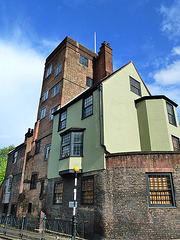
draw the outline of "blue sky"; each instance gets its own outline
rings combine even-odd
[[[180,105],[180,0],[174,0],[95,0],[0,0],[0,87],[0,107],[1,111],[0,132],[0,148],[11,144],[18,145],[24,141],[24,135],[29,127],[33,128],[36,119],[45,60],[55,47],[67,36],[69,36],[94,51],[94,32],[97,32],[97,51],[103,41],[107,41],[113,49],[113,62],[115,70],[132,60],[138,71],[152,94],[164,94]],[[178,113],[180,116],[180,111],[178,108]]]

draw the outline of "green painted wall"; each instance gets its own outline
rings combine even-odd
[[[149,96],[149,94],[137,72],[132,62],[125,67],[110,77],[107,81],[103,82],[103,102],[104,110],[103,108],[104,120],[104,143],[106,146],[108,151],[112,153],[119,152],[140,151],[141,149],[139,131],[137,113],[135,105],[134,100],[141,97],[131,91],[130,90],[130,84],[129,75],[141,83],[141,88],[142,96]]]
[[[151,145],[149,133],[148,117],[147,115],[146,102],[144,101],[142,102],[140,102],[137,104],[136,105],[138,117],[139,131],[140,135],[141,149],[143,151],[149,151],[151,149]]]
[[[136,104],[137,108],[138,117],[139,123],[140,135],[142,151],[173,151],[172,138],[171,136],[173,135],[180,138],[180,135],[179,122],[177,127],[169,123],[166,105],[166,100],[162,98],[163,99],[151,99],[145,100]],[[177,113],[176,115],[176,122],[178,122],[177,115]],[[174,109],[175,113],[176,113],[175,107]]]
[[[68,171],[68,169],[73,169],[74,166],[80,164],[80,160],[82,159],[82,168],[83,172],[87,172],[102,169],[106,168],[105,167],[104,149],[100,144],[99,108],[99,90],[95,90],[93,93],[93,115],[90,116],[82,120],[82,100],[80,100],[74,104],[70,106],[67,110],[67,116],[66,129],[59,132],[57,130],[58,128],[59,114],[55,116],[54,121],[52,140],[52,147],[51,147],[49,163],[48,168],[48,178],[54,178],[59,176],[59,171],[64,171],[66,167]],[[83,157],[79,158],[73,157],[60,160],[60,152],[61,140],[60,133],[72,127],[87,128],[84,132],[83,141]]]

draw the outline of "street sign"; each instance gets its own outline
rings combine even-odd
[[[70,201],[69,204],[69,208],[75,208],[73,207],[77,208],[77,201]]]

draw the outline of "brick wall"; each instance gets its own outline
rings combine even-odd
[[[166,153],[154,153],[150,154],[144,154],[136,155],[134,154],[110,156],[106,158],[107,167],[105,180],[106,182],[105,205],[103,220],[105,228],[105,234],[112,239],[178,239],[180,236],[180,226],[179,222],[180,216],[180,189],[179,185],[180,177],[180,154]],[[146,172],[172,172],[175,193],[176,207],[174,208],[165,208],[161,207],[151,208],[148,205],[146,179]]]
[[[180,177],[180,154],[176,154],[172,153],[131,154],[111,155],[106,156],[107,169],[78,175],[78,207],[77,211],[78,229],[81,233],[79,226],[85,223],[85,238],[96,240],[100,239],[134,239],[146,240],[153,239],[178,239],[180,236],[180,226],[179,222],[180,216],[180,189],[179,185]],[[73,173],[69,175],[49,180],[48,185],[48,191],[45,210],[48,217],[53,218],[57,217],[71,220],[72,216],[72,210],[68,206],[69,201],[73,201],[73,196],[74,178]],[[176,207],[168,208],[159,207],[153,208],[148,206],[146,178],[146,172],[172,172],[173,182],[175,194]],[[85,206],[81,205],[81,178],[87,176],[94,175],[94,206]],[[59,180],[63,182],[64,186],[63,195],[63,201],[62,205],[53,205],[54,182]]]

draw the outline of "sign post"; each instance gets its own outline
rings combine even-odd
[[[72,240],[75,240],[76,236],[76,229],[77,221],[76,216],[77,200],[76,202],[77,198],[77,172],[79,171],[79,167],[75,166],[73,170],[74,170],[75,174],[74,190],[74,202],[69,202],[69,207],[72,207],[73,209],[72,227]]]

